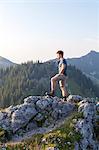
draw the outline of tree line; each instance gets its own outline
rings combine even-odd
[[[38,62],[34,63],[32,61],[23,64],[8,68],[6,70],[2,69],[0,69],[0,107],[5,107],[22,103],[23,99],[28,96],[33,95],[44,95],[45,93],[45,92],[50,90],[50,78],[57,73],[57,68],[55,63],[49,63],[51,62],[43,63]],[[86,77],[83,73],[74,66],[69,65],[68,68],[67,73],[69,78],[68,81],[68,88],[71,94],[79,94],[85,97],[87,96],[90,97],[99,97],[99,92],[98,94],[99,88],[95,85],[94,85],[90,79]],[[59,89],[59,87],[57,91],[56,89],[56,95],[60,97],[61,97],[61,93]]]

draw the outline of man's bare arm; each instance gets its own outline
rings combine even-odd
[[[64,74],[64,72],[66,65],[64,64],[62,64],[59,74]]]

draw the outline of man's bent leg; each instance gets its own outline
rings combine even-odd
[[[60,80],[60,76],[61,75],[57,74],[55,76],[51,78],[51,92],[53,95],[56,87],[56,82]]]
[[[51,93],[54,93],[56,86],[56,80],[53,78],[55,77],[51,78]]]

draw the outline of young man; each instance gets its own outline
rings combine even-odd
[[[55,75],[55,76],[51,78],[51,91],[48,95],[50,96],[54,96],[55,86],[56,88],[56,82],[59,81],[60,88],[62,92],[63,99],[66,101],[66,99],[69,95],[69,94],[65,86],[66,85],[67,75],[67,71],[66,73],[67,69],[67,63],[63,56],[64,54],[64,52],[60,50],[61,51],[57,51],[56,55],[57,53],[57,58],[59,62],[58,63],[59,73]]]

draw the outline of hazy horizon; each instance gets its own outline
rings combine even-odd
[[[35,60],[33,59],[29,60],[31,59],[27,60],[26,60],[22,62],[15,62],[10,59],[6,58],[2,56],[0,57],[2,57],[9,60],[10,61],[17,64],[26,63],[30,61],[37,62],[38,61],[43,62],[48,61],[54,59],[56,59],[56,57],[50,58],[44,60],[36,59]],[[72,57],[65,57],[65,56],[63,57],[67,59],[72,58],[79,58],[86,55],[92,51],[99,52],[99,51],[94,50],[90,50],[89,52],[84,55]]]
[[[79,57],[85,55],[91,51],[89,50],[94,50],[99,52],[99,2],[96,0],[60,0],[45,0],[6,0],[0,0],[0,56],[7,58],[13,62],[18,63],[26,62],[31,60],[35,61],[38,60],[45,61],[56,57],[56,51],[60,49],[64,51],[66,58]]]

